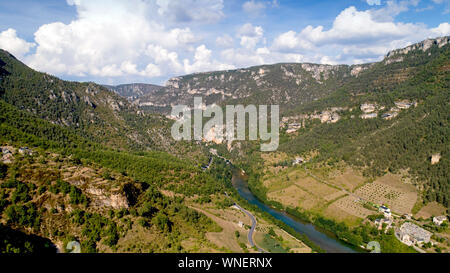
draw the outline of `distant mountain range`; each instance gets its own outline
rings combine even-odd
[[[259,66],[234,70],[200,73],[177,77],[168,80],[164,87],[150,87],[148,92],[134,92],[139,94],[133,101],[148,110],[168,114],[171,105],[182,104],[192,104],[194,96],[202,96],[208,104],[240,103],[249,104],[280,104],[285,112],[328,96],[340,89],[344,89],[354,94],[365,93],[388,88],[393,88],[405,80],[414,76],[416,71],[448,47],[450,37],[443,37],[435,39],[431,39],[400,49],[389,52],[383,60],[375,63],[355,65],[332,65],[287,63],[281,64]],[[144,90],[138,87],[134,90]]]
[[[137,83],[133,83],[131,84],[125,84],[114,86],[108,85],[104,85],[104,87],[108,88],[108,89],[113,91],[119,95],[126,98],[131,101],[133,101],[140,98],[141,97],[154,94],[155,93],[164,87],[156,85],[151,84]]]

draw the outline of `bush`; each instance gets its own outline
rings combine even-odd
[[[168,216],[161,212],[157,212],[159,213],[152,219],[152,224],[153,224],[163,231],[171,231],[171,228],[172,224],[169,219]]]

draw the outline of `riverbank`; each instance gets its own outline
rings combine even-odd
[[[266,204],[259,199],[250,190],[246,180],[241,171],[236,168],[233,172],[233,179],[232,184],[241,196],[251,204],[257,207],[261,210],[269,214],[277,220],[291,228],[296,232],[301,234],[313,243],[319,247],[318,252],[321,250],[331,253],[353,253],[358,252],[349,246],[328,234],[318,229],[313,224],[302,222],[294,216],[282,211],[276,209]]]

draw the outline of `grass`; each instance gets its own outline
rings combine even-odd
[[[260,240],[259,245],[260,243],[260,247],[272,253],[287,253],[288,251],[282,247],[281,243],[277,240],[268,234],[264,234]]]

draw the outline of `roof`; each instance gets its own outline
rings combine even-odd
[[[447,216],[441,215],[443,216],[437,216],[433,218],[437,220],[439,221],[442,221],[447,220]]]
[[[422,240],[420,239],[426,240],[430,238],[431,236],[431,232],[427,231],[424,229],[412,223],[408,222],[406,222],[400,227],[400,231],[413,237],[417,239],[418,240]]]

